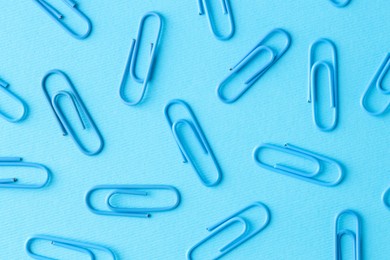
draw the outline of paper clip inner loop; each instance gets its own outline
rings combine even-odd
[[[132,40],[130,51],[121,83],[120,87],[119,92],[120,97],[125,104],[130,106],[139,104],[143,99],[146,92],[147,85],[151,79],[153,73],[153,69],[155,62],[156,57],[162,29],[162,20],[161,16],[157,13],[153,12],[147,12],[142,18],[139,24],[137,38]],[[155,39],[154,43],[151,43],[151,47],[149,65],[144,79],[140,78],[136,73],[136,67],[138,54],[139,52],[141,39],[146,18],[156,17],[158,21],[158,32]],[[138,98],[131,100],[125,96],[125,87],[128,80],[129,76],[136,82],[143,85],[142,86],[141,92]]]
[[[50,105],[58,123],[60,126],[64,136],[69,134],[75,142],[80,151],[89,156],[95,155],[101,152],[104,146],[104,142],[100,132],[89,114],[76,90],[69,78],[65,73],[59,70],[55,69],[50,71],[46,74],[42,80],[42,88],[45,95]],[[84,130],[85,128],[90,127],[96,135],[99,141],[99,145],[95,150],[91,150],[86,147],[81,141],[78,135],[76,134],[74,129],[64,114],[60,105],[59,98],[68,98],[71,102],[77,113],[79,119]],[[48,78],[55,74],[56,74],[64,78],[70,90],[61,90],[57,92],[51,97],[50,96],[47,89],[47,82]]]
[[[199,124],[197,119],[194,114],[192,109],[186,102],[182,100],[174,99],[167,104],[164,109],[164,114],[166,118],[175,140],[179,148],[183,158],[183,163],[190,163],[190,164],[197,174],[202,183],[206,186],[209,187],[215,186],[220,183],[222,177],[222,173],[220,167],[210,146]],[[215,180],[209,180],[200,169],[196,159],[190,155],[189,148],[188,146],[184,145],[184,141],[180,137],[179,130],[180,126],[185,126],[185,125],[190,127],[200,145],[201,145],[203,152],[207,155],[209,155],[215,166],[217,172]],[[190,120],[185,119],[181,119],[173,121],[170,115],[170,108],[175,105],[183,106],[187,111],[189,115]]]
[[[341,260],[342,258],[342,247],[341,240],[343,236],[349,236],[353,238],[354,242],[354,259],[356,260],[360,260],[361,258],[361,250],[360,245],[361,247],[360,228],[360,220],[359,215],[355,212],[351,210],[346,210],[339,213],[336,218],[335,225],[335,250],[336,260]],[[348,216],[348,215],[354,218],[356,223],[355,227],[355,231],[348,229],[340,229],[340,219],[344,216]]]
[[[84,20],[87,26],[87,29],[85,33],[79,33],[74,30],[65,23],[64,24],[63,18],[64,20],[64,15],[62,14],[56,9],[44,0],[34,0],[41,8],[69,34],[73,37],[80,40],[87,38],[90,34],[92,29],[92,24],[89,18],[77,8],[77,3],[72,0],[62,0],[65,4],[69,6],[73,11],[76,14],[83,20]]]

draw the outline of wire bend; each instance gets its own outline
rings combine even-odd
[[[43,77],[42,82],[42,88],[45,95],[51,107],[57,121],[60,126],[64,136],[69,134],[72,138],[76,144],[80,151],[89,156],[95,155],[101,152],[103,148],[104,144],[103,138],[101,134],[90,115],[77,92],[69,77],[62,71],[55,69],[50,71]],[[62,109],[59,104],[59,100],[61,97],[68,98],[71,102],[77,113],[78,117],[83,129],[85,129],[89,126],[95,133],[99,141],[98,147],[94,150],[89,149],[83,144],[64,114]],[[47,80],[53,75],[58,75],[62,77],[70,88],[70,90],[61,90],[57,92],[51,97],[50,96],[47,89]]]
[[[200,126],[196,117],[188,103],[183,100],[175,99],[167,103],[164,109],[164,114],[167,120],[169,126],[176,142],[182,155],[183,159],[183,163],[190,163],[190,164],[197,174],[202,183],[206,186],[209,187],[215,186],[219,184],[222,178],[222,173],[220,167],[216,158]],[[202,148],[203,152],[207,155],[209,155],[215,166],[216,170],[216,178],[213,180],[209,180],[202,172],[195,159],[190,155],[189,148],[183,144],[184,142],[180,136],[179,132],[180,126],[189,126],[198,142]],[[169,112],[172,106],[176,105],[181,106],[186,109],[189,115],[190,120],[185,119],[181,119],[174,121],[172,119]]]
[[[117,259],[114,253],[111,249],[98,245],[85,242],[80,242],[68,239],[61,238],[47,235],[37,235],[30,237],[27,241],[25,245],[26,252],[30,257],[34,259],[45,260],[54,260],[56,259],[35,253],[32,249],[32,245],[38,240],[49,241],[52,245],[79,252],[89,257],[89,259],[94,260],[96,259],[96,254],[92,251],[98,251],[106,253],[114,260]]]
[[[65,23],[63,22],[64,16],[56,9],[51,5],[44,0],[34,0],[39,6],[44,11],[55,21],[69,34],[73,37],[80,40],[86,39],[90,34],[92,30],[92,24],[89,18],[82,12],[77,8],[77,5],[75,1],[71,0],[62,0],[65,4],[69,6],[77,15],[85,21],[87,25],[87,29],[85,33],[84,34],[80,33],[78,33],[70,27]]]
[[[335,6],[339,8],[346,7],[349,3],[350,5],[351,0],[330,0],[331,3]]]
[[[288,32],[280,28],[276,28],[268,33],[260,42],[256,44],[254,48],[247,53],[234,67],[230,69],[231,71],[222,81],[217,87],[216,91],[219,99],[223,102],[228,104],[236,102],[240,98],[265,74],[284,54],[289,48],[291,44],[291,38]],[[262,52],[269,53],[269,58],[263,66],[244,82],[244,86],[240,92],[232,97],[228,97],[223,93],[225,89],[227,84],[231,79],[234,75],[238,74],[241,70],[247,66],[249,62]],[[282,49],[278,51],[274,47],[268,43],[273,38],[278,35],[281,35],[285,39],[285,43]]]
[[[309,77],[308,98],[307,102],[312,104],[312,112],[313,120],[317,128],[322,131],[331,131],[335,129],[337,125],[338,121],[339,108],[338,103],[338,75],[337,56],[336,47],[333,42],[329,40],[324,38],[320,38],[310,46],[309,51]],[[319,122],[318,115],[317,100],[318,102],[317,89],[317,74],[320,67],[324,67],[328,72],[329,87],[330,99],[330,106],[333,112],[332,121],[330,125],[326,126]],[[332,62],[328,62],[327,60],[321,60],[315,61],[315,58],[314,58],[316,50],[321,43],[327,45],[331,48],[332,58]]]
[[[150,212],[160,212],[172,210],[178,207],[179,203],[180,205],[181,197],[179,191],[175,187],[168,185],[99,185],[94,187],[88,191],[85,198],[86,204],[89,210],[93,213],[101,215],[114,216],[138,217],[143,218],[148,218],[151,216]],[[122,195],[149,196],[147,190],[166,190],[171,191],[175,194],[176,200],[172,205],[166,206],[147,208],[130,208],[118,207],[114,205],[111,201],[113,196]],[[102,210],[95,208],[92,204],[91,198],[92,194],[99,190],[115,190],[106,197],[105,203],[109,210]]]
[[[129,54],[125,69],[120,86],[119,93],[121,99],[126,105],[133,106],[139,104],[143,99],[145,95],[148,83],[151,80],[159,43],[162,29],[162,18],[158,13],[154,12],[147,12],[142,18],[139,24],[137,38],[132,40]],[[140,78],[136,73],[136,67],[138,54],[145,20],[150,17],[156,17],[158,21],[158,32],[155,39],[154,43],[151,43],[151,47],[149,65],[147,70],[145,79]],[[129,77],[128,72],[130,72],[130,77],[137,83],[142,84],[141,92],[138,98],[131,100],[125,96],[125,87]]]
[[[227,34],[225,35],[220,34],[216,28],[214,21],[214,20],[211,15],[208,5],[208,0],[198,0],[199,14],[199,15],[203,15],[206,14],[209,23],[209,27],[215,38],[222,41],[227,40],[229,40],[233,36],[235,31],[235,27],[234,20],[229,0],[221,0],[223,14],[228,16],[229,24],[230,28]]]
[[[10,97],[14,100],[18,102],[22,107],[22,112],[20,116],[18,117],[13,117],[1,111],[0,112],[0,117],[1,117],[9,122],[14,123],[22,121],[26,117],[28,110],[26,103],[16,95],[13,93],[8,89],[9,85],[8,83],[1,79],[0,80],[0,89],[3,91]]]

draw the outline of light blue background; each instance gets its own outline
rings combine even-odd
[[[1,244],[0,259],[27,259],[23,244],[29,236],[39,233],[72,238],[108,246],[115,251],[120,259],[183,259],[187,249],[207,235],[205,228],[254,201],[262,201],[270,207],[272,219],[267,229],[227,256],[226,259],[334,259],[334,221],[336,213],[348,208],[357,210],[362,215],[364,259],[387,259],[390,254],[390,211],[381,203],[381,194],[390,185],[389,140],[389,115],[380,118],[368,116],[359,105],[360,97],[390,47],[389,18],[390,2],[385,0],[354,0],[347,8],[337,9],[328,0],[262,1],[231,1],[236,24],[236,35],[227,42],[216,41],[210,32],[206,18],[198,16],[197,1],[130,1],[126,0],[106,1],[79,0],[79,8],[93,21],[93,32],[86,41],[78,41],[69,36],[31,0],[3,1],[0,19],[1,57],[1,77],[11,84],[11,89],[29,103],[30,112],[26,120],[17,124],[1,122],[1,156],[21,156],[27,161],[44,163],[52,170],[53,178],[49,186],[39,191],[1,189]],[[63,137],[41,90],[40,81],[47,70],[60,68],[68,74],[103,135],[106,145],[102,153],[94,157],[88,157],[80,153],[69,137]],[[175,185],[182,193],[182,203],[177,210],[153,215],[151,219],[97,216],[89,212],[84,204],[84,195],[92,186],[100,184],[151,184],[155,183]],[[327,189],[261,169],[252,161],[252,149],[262,142],[281,144],[288,142],[337,159],[346,168],[346,178],[339,186]],[[340,121],[336,130],[330,133],[319,132],[312,123],[311,106],[306,103],[307,79],[307,53],[309,44],[320,37],[329,37],[337,45],[339,56]],[[192,106],[223,170],[223,182],[215,188],[207,188],[201,185],[191,167],[181,163],[181,158],[162,113],[163,106],[172,98],[183,98]],[[143,12],[157,10],[164,18],[164,27],[155,72],[144,103],[136,107],[125,106],[118,97],[118,89],[131,41],[136,35],[138,24]],[[276,27],[283,27],[291,33],[293,41],[289,52],[234,105],[222,104],[215,95],[215,86],[228,74],[228,69],[246,54],[267,32]]]

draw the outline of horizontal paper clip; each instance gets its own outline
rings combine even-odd
[[[164,113],[166,118],[175,140],[179,148],[183,158],[183,163],[190,163],[190,164],[197,174],[202,183],[206,186],[209,187],[215,186],[219,184],[222,178],[222,173],[219,165],[212,150],[209,145],[207,140],[189,104],[182,100],[174,99],[167,104],[164,109]],[[178,133],[178,128],[183,125],[186,125],[190,127],[196,138],[200,144],[204,153],[207,155],[209,155],[215,166],[217,173],[215,180],[213,181],[208,180],[201,171],[200,167],[197,164],[193,156],[190,156],[189,147],[185,146]],[[187,110],[190,119],[181,119],[173,122],[169,112],[170,108],[175,105],[183,106]]]
[[[341,241],[343,236],[349,236],[353,238],[354,242],[354,259],[356,260],[360,260],[361,258],[361,247],[360,220],[359,215],[355,212],[351,210],[347,210],[340,212],[337,216],[335,222],[335,259],[338,260],[342,260],[342,246]],[[355,230],[355,231],[348,229],[340,229],[340,220],[343,215],[348,215],[354,218],[356,223]]]
[[[61,13],[48,3],[44,0],[34,0],[41,8],[69,34],[73,37],[80,40],[87,38],[90,34],[92,29],[92,25],[90,20],[89,19],[85,14],[78,10],[77,6],[75,1],[71,0],[62,0],[65,4],[69,6],[74,12],[75,13],[86,22],[87,26],[87,30],[84,34],[80,34],[75,31],[69,27],[66,23],[63,22],[64,17]]]
[[[139,104],[143,99],[146,92],[147,85],[148,85],[153,73],[153,69],[160,39],[162,28],[162,19],[160,15],[154,12],[147,12],[142,18],[139,24],[137,38],[132,40],[130,51],[121,83],[120,87],[119,92],[120,97],[125,104],[131,106]],[[158,21],[158,32],[155,39],[154,43],[151,43],[150,57],[149,64],[146,74],[146,78],[144,80],[136,75],[136,67],[138,54],[140,47],[141,39],[145,22],[145,20],[150,17],[156,17]],[[130,73],[130,77],[137,83],[142,84],[142,88],[141,93],[137,99],[131,100],[125,97],[125,87],[129,77],[129,71]]]
[[[309,71],[308,102],[312,104],[312,108],[313,120],[317,128],[323,131],[329,131],[333,130],[337,126],[338,120],[338,82],[337,55],[336,48],[333,42],[327,39],[321,38],[310,46],[309,51]],[[330,97],[330,106],[333,110],[333,118],[332,122],[329,126],[325,126],[319,122],[317,104],[318,100],[317,89],[317,74],[320,67],[324,67],[328,72],[329,87]],[[321,60],[315,61],[315,58],[314,58],[316,50],[320,44],[328,45],[331,49],[332,55],[332,62],[325,60]]]
[[[46,235],[37,235],[28,239],[25,246],[26,251],[29,256],[34,259],[45,260],[52,260],[59,259],[58,257],[54,258],[49,257],[35,253],[32,249],[34,242],[39,240],[42,241],[49,241],[52,245],[66,249],[74,251],[79,252],[85,255],[90,259],[93,260],[97,259],[96,255],[93,251],[99,251],[108,254],[113,260],[117,260],[115,254],[108,248],[99,245],[83,242],[79,242],[67,239]]]
[[[219,249],[219,253],[217,257],[212,259],[218,259],[230,252],[250,239],[259,233],[266,228],[269,223],[270,219],[270,212],[267,206],[260,202],[255,202],[246,207],[239,211],[233,214],[207,229],[211,233],[202,240],[190,248],[187,252],[187,259],[189,260],[193,259],[192,257],[193,251],[199,247],[204,244],[209,240],[229,227],[237,223],[241,223],[243,227],[242,232],[234,239],[226,245]],[[260,227],[250,233],[249,224],[244,218],[238,216],[242,213],[250,209],[257,207],[265,211],[265,217],[264,221]]]
[[[390,209],[390,187],[386,190],[385,189],[385,193],[384,191],[382,195],[382,200],[385,206]]]
[[[232,103],[236,101],[248,91],[252,85],[254,85],[258,79],[259,79],[280,59],[289,48],[291,44],[291,38],[288,32],[282,29],[278,28],[268,33],[249,53],[245,55],[243,59],[238,62],[234,67],[230,69],[231,72],[222,81],[217,87],[217,94],[220,100],[225,103]],[[270,57],[266,64],[264,65],[255,73],[248,79],[244,83],[244,88],[234,97],[230,98],[226,97],[223,93],[225,87],[228,81],[230,81],[232,77],[240,72],[243,68],[247,66],[249,62],[255,58],[261,52],[269,53]],[[272,38],[279,34],[285,38],[285,44],[283,48],[279,52],[275,51],[275,47],[274,47],[266,43]]]
[[[373,116],[378,116],[383,114],[388,110],[390,106],[390,90],[386,90],[383,86],[383,81],[386,75],[389,73],[390,69],[390,53],[387,53],[384,60],[383,61],[377,71],[376,71],[374,76],[367,87],[361,99],[361,105],[365,111],[369,114]],[[369,92],[375,89],[376,87],[376,90],[382,94],[387,95],[389,99],[388,103],[381,110],[375,111],[372,110],[367,106],[366,101],[368,93]]]
[[[76,90],[69,78],[65,73],[59,70],[55,69],[50,71],[43,77],[42,82],[42,88],[45,95],[60,126],[64,136],[69,134],[72,138],[81,152],[85,154],[90,156],[95,155],[101,152],[104,146],[104,142],[102,137],[94,122],[89,114]],[[59,100],[62,96],[70,99],[77,113],[79,119],[81,123],[84,130],[89,126],[96,134],[99,140],[99,146],[93,151],[87,149],[81,142],[79,138],[75,132],[73,128],[69,123],[69,121],[64,114],[59,104]],[[50,96],[47,89],[47,82],[48,78],[55,74],[56,74],[64,78],[66,82],[70,88],[70,91],[66,90],[61,90],[51,97]]]
[[[349,3],[350,5],[351,0],[330,0],[331,3],[335,6],[341,8],[347,6]]]
[[[0,167],[8,166],[13,167],[22,167],[37,168],[41,170],[45,173],[45,178],[43,182],[39,183],[27,183],[29,184],[18,183],[18,179],[14,177],[15,178],[4,178],[0,179],[0,188],[4,188],[27,189],[38,189],[43,187],[49,182],[50,176],[50,172],[48,168],[43,165],[36,163],[26,162],[22,162],[22,158],[18,157],[0,157]]]
[[[24,101],[17,96],[8,89],[9,85],[8,83],[3,80],[0,79],[0,89],[3,91],[10,97],[21,105],[22,109],[22,114],[18,117],[12,117],[5,113],[0,111],[0,117],[1,117],[9,122],[14,123],[21,121],[26,117],[27,113],[27,106]]]
[[[215,25],[214,20],[211,15],[210,12],[208,5],[207,0],[198,0],[199,11],[199,15],[203,15],[206,14],[209,23],[209,27],[216,39],[221,40],[221,41],[230,39],[234,34],[235,30],[235,28],[233,16],[230,5],[229,0],[221,0],[223,14],[228,16],[229,23],[230,27],[230,29],[227,35],[223,35],[217,32],[216,26]]]
[[[253,157],[256,163],[262,168],[282,174],[302,180],[315,184],[323,186],[334,186],[338,184],[342,181],[343,175],[343,171],[341,165],[337,162],[324,156],[319,155],[297,147],[289,144],[285,144],[285,146],[279,146],[271,144],[262,144],[256,148],[253,153]],[[262,149],[269,149],[279,151],[288,154],[293,155],[300,158],[307,159],[315,163],[316,167],[316,170],[312,172],[308,172],[303,170],[296,169],[279,163],[273,165],[267,164],[261,161],[259,154]],[[335,165],[338,170],[338,177],[333,181],[328,182],[314,178],[321,173],[321,163],[325,163]]]
[[[86,204],[89,210],[95,214],[113,216],[119,216],[134,217],[147,218],[151,217],[151,212],[160,212],[172,210],[178,207],[181,199],[179,191],[175,187],[168,185],[99,185],[94,187],[88,191],[85,198]],[[175,194],[176,200],[172,205],[168,206],[159,207],[143,208],[125,208],[114,206],[111,201],[112,197],[118,195],[127,195],[144,196],[148,196],[147,190],[166,190],[171,191]],[[92,194],[99,190],[115,190],[106,197],[106,205],[109,210],[103,210],[97,209],[92,205],[91,198]]]

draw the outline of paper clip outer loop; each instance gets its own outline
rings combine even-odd
[[[15,94],[8,89],[9,85],[8,83],[3,80],[0,79],[0,89],[2,90],[10,97],[14,100],[21,104],[22,108],[22,113],[19,117],[15,117],[15,118],[9,116],[3,112],[0,111],[0,117],[1,117],[9,122],[14,123],[22,121],[26,117],[28,110],[26,103],[20,98]]]
[[[384,191],[382,195],[382,201],[387,208],[390,209],[390,187],[388,188],[386,188],[388,189]]]
[[[251,86],[255,84],[257,80],[261,78],[284,54],[289,48],[291,44],[291,37],[289,33],[283,29],[277,28],[271,31],[252,49],[237,64],[231,68],[231,72],[226,76],[218,86],[216,90],[218,98],[224,103],[229,104],[236,102],[240,98],[249,90]],[[242,91],[238,93],[235,97],[227,98],[223,93],[224,88],[225,88],[228,81],[244,67],[259,53],[264,51],[269,52],[270,54],[270,58],[265,65],[261,67],[258,71],[247,80],[245,82],[245,86]],[[277,34],[283,35],[286,41],[284,46],[279,52],[275,52],[272,47],[266,44],[269,40]]]
[[[85,21],[87,25],[87,29],[85,33],[81,34],[76,32],[72,29],[65,23],[62,21],[63,17],[63,15],[57,10],[52,6],[44,0],[34,0],[39,6],[44,11],[55,21],[70,35],[75,38],[79,40],[82,40],[87,38],[90,34],[92,30],[92,24],[89,18],[82,12],[78,9],[76,4],[74,1],[70,0],[62,0],[65,4],[69,6],[77,15]]]
[[[91,212],[99,215],[114,216],[137,217],[144,218],[148,218],[151,216],[150,212],[160,212],[172,210],[177,208],[180,203],[181,199],[180,192],[175,187],[168,185],[99,185],[94,187],[88,191],[85,197],[86,204],[88,208]],[[167,190],[171,191],[175,194],[176,198],[175,202],[171,206],[151,208],[121,208],[113,206],[110,201],[111,197],[117,194],[131,194],[136,195],[147,196],[147,192],[144,190]],[[115,190],[107,196],[106,201],[106,205],[111,210],[100,210],[96,208],[92,205],[91,198],[92,194],[99,190]]]
[[[230,252],[250,239],[259,233],[267,227],[270,221],[270,212],[268,207],[264,204],[260,202],[254,202],[246,207],[231,215],[207,229],[208,231],[212,232],[211,234],[196,244],[187,251],[187,259],[190,260],[192,259],[192,255],[194,250],[225,229],[233,224],[233,223],[238,222],[243,224],[243,230],[238,237],[233,240],[219,250],[220,254],[214,259],[218,259]],[[261,226],[252,232],[248,232],[248,224],[246,220],[238,216],[242,213],[250,209],[257,207],[265,211],[265,217],[264,221]]]
[[[228,33],[225,35],[220,34],[216,28],[213,18],[211,16],[210,10],[209,10],[207,0],[198,0],[199,11],[199,15],[207,14],[206,15],[209,23],[209,27],[215,38],[221,41],[227,40],[231,39],[234,34],[235,30],[235,27],[233,15],[230,4],[229,0],[221,0],[223,14],[228,16],[229,24],[230,28]]]
[[[154,12],[149,12],[144,15],[140,21],[137,36],[137,38],[132,40],[129,54],[125,69],[121,82],[119,92],[120,97],[125,104],[131,106],[137,105],[142,101],[145,95],[147,86],[152,76],[154,66],[157,53],[158,47],[160,41],[163,22],[162,23],[162,18],[158,13]],[[150,17],[156,17],[158,21],[158,32],[156,36],[155,41],[152,45],[149,64],[146,74],[146,78],[144,80],[136,75],[136,67],[138,54],[145,20]],[[132,101],[125,97],[125,87],[127,82],[129,78],[128,72],[130,72],[130,77],[136,82],[142,84],[142,88],[140,96],[136,99]]]
[[[349,3],[350,5],[351,0],[346,0],[342,1],[338,0],[330,0],[331,3],[335,6],[339,8],[346,7]]]
[[[388,72],[390,69],[390,53],[387,53],[384,59],[371,80],[362,96],[361,101],[361,105],[364,110],[369,114],[373,116],[379,116],[387,112],[390,106],[390,99],[386,106],[385,105],[383,109],[376,111],[374,111],[369,108],[366,103],[367,96],[370,89],[375,87],[379,91],[383,94],[388,94],[387,90],[384,89],[382,85],[384,77]]]
[[[16,178],[10,178],[14,180],[11,182],[1,182],[2,179],[0,179],[0,188],[26,189],[38,189],[43,187],[46,186],[50,179],[50,170],[45,166],[37,163],[25,162],[22,161],[22,158],[18,157],[0,157],[0,167],[4,166],[19,167],[25,167],[36,168],[41,170],[45,173],[45,177],[44,181],[40,183],[30,184],[17,184],[16,182]]]
[[[94,250],[101,251],[106,253],[110,255],[113,260],[117,259],[114,253],[111,249],[98,245],[84,242],[80,242],[62,238],[46,235],[37,235],[30,237],[27,241],[25,245],[26,252],[31,258],[41,260],[55,260],[54,258],[50,258],[36,253],[32,251],[32,245],[35,241],[39,240],[43,240],[50,241],[54,245],[62,247],[71,250],[86,254],[92,260],[96,259],[95,254],[91,251]]]
[[[309,76],[308,99],[308,103],[312,103],[312,112],[313,120],[315,124],[318,129],[325,132],[334,130],[336,128],[338,121],[338,75],[337,56],[336,47],[334,43],[328,39],[321,38],[310,46],[309,51]],[[316,92],[317,84],[317,79],[316,75],[317,71],[321,66],[325,67],[328,72],[329,87],[330,97],[330,107],[333,108],[333,118],[332,122],[329,126],[325,126],[320,123],[318,119],[317,100],[317,90]],[[324,44],[330,46],[332,51],[332,64],[324,60],[314,61],[315,50],[319,44]]]
[[[84,105],[81,99],[72,83],[69,78],[64,72],[56,69],[50,71],[43,77],[42,82],[42,87],[44,94],[48,101],[50,105],[58,123],[60,126],[64,136],[69,134],[72,138],[76,144],[80,151],[89,156],[95,155],[101,152],[104,146],[104,142],[103,138],[101,134]],[[99,140],[99,146],[93,151],[87,149],[81,142],[73,130],[65,116],[62,111],[57,100],[62,96],[68,97],[72,102],[78,115],[82,125],[85,130],[86,125],[82,119],[86,117],[86,121],[96,134]],[[62,90],[57,92],[53,97],[50,97],[47,88],[47,81],[50,76],[55,74],[64,78],[71,91],[66,91]]]
[[[358,214],[354,211],[349,209],[341,212],[336,216],[335,223],[335,259],[337,260],[341,260],[342,255],[341,240],[341,239],[344,235],[351,236],[354,238],[355,260],[361,260],[361,243],[360,218]],[[353,217],[356,221],[355,232],[348,229],[344,229],[340,230],[339,227],[339,222],[340,218],[344,215],[349,215]]]
[[[197,174],[202,183],[207,187],[212,187],[217,185],[221,182],[222,178],[222,172],[218,162],[203,132],[196,117],[188,103],[182,100],[174,99],[167,104],[164,109],[164,114],[167,120],[169,126],[176,142],[182,155],[184,164],[189,162]],[[185,147],[182,143],[177,132],[178,127],[183,124],[185,124],[190,126],[201,146],[206,154],[210,155],[211,158],[215,166],[217,171],[217,175],[215,181],[207,181],[203,176],[203,175],[196,166],[196,164],[191,158]],[[182,119],[177,121],[173,122],[170,116],[169,111],[173,105],[177,105],[182,106],[188,111],[191,121]]]
[[[328,187],[336,186],[342,181],[343,177],[343,170],[341,165],[337,161],[328,158],[324,156],[320,155],[314,153],[290,144],[285,144],[285,146],[278,146],[276,145],[264,143],[254,149],[253,154],[253,158],[256,163],[261,167],[268,170],[288,176],[292,177],[315,184]],[[293,155],[298,156],[309,159],[309,157],[312,157],[312,161],[319,164],[321,160],[329,164],[332,164],[336,166],[338,170],[338,174],[337,178],[333,181],[323,181],[313,178],[320,173],[318,170],[318,165],[315,172],[308,174],[303,172],[299,173],[299,171],[293,169],[279,164],[275,164],[274,166],[266,164],[259,159],[259,155],[260,151],[265,148],[272,149],[283,152]]]

